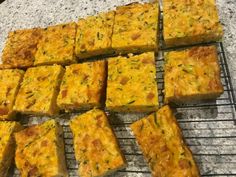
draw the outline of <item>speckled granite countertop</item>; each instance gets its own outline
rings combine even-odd
[[[234,123],[234,115],[232,112],[232,107],[221,106],[219,107],[185,108],[177,109],[177,118],[187,143],[190,147],[200,168],[201,174],[210,176],[216,174],[219,176],[236,176],[236,153],[235,142],[236,129]],[[43,27],[65,22],[76,21],[80,17],[96,14],[98,12],[105,11],[112,9],[116,6],[126,4],[137,0],[118,0],[114,1],[102,0],[5,0],[0,6],[0,52],[3,48],[8,31],[22,28]],[[128,126],[129,123],[142,117],[141,115],[136,116],[132,115],[124,115],[116,114],[109,117],[118,138],[122,149],[126,154],[128,165],[127,169],[130,173],[117,172],[117,176],[124,177],[128,176],[132,177],[141,176],[151,176],[142,156],[135,156],[131,153],[140,153],[134,139],[131,139],[131,135]],[[236,4],[235,0],[217,0],[221,21],[223,23],[225,31],[223,42],[225,48],[230,71],[234,87],[236,90]],[[64,128],[65,134],[66,150],[70,152],[72,147],[71,142],[71,136],[67,131],[68,128]],[[73,155],[67,153],[67,164],[72,165],[72,168],[78,168],[75,164]],[[76,171],[71,170],[70,176],[76,176]],[[136,173],[136,171],[145,171],[145,173]],[[69,125],[67,121],[61,124]],[[227,96],[226,92],[222,97]]]
[[[217,2],[219,10],[220,16],[221,21],[224,26],[224,33],[225,31],[223,42],[225,48],[229,66],[234,87],[234,91],[236,88],[236,1],[234,0],[218,0]]]

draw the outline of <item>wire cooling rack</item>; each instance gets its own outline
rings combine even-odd
[[[172,107],[174,111],[179,124],[182,130],[185,141],[192,151],[195,159],[200,169],[201,176],[215,176],[219,177],[236,176],[236,117],[236,101],[227,61],[226,55],[224,51],[223,42],[218,43],[211,43],[217,46],[218,50],[218,57],[221,70],[221,80],[224,87],[224,92],[218,99],[214,101],[195,104],[188,104],[176,105]],[[119,171],[109,176],[120,177],[150,177],[151,175],[150,171],[136,142],[135,139],[130,130],[129,125],[135,121],[147,115],[148,114],[122,113],[113,113],[107,112],[111,124],[118,139],[121,149],[124,154],[128,164],[127,168]],[[55,117],[63,126],[64,132],[65,146],[67,167],[69,172],[69,177],[76,177],[78,166],[75,159],[73,147],[72,133],[69,128],[68,123],[73,116],[82,113],[72,113],[70,114],[62,114],[59,116]],[[160,104],[163,104],[163,96],[162,91],[164,87],[163,70],[163,51],[162,49],[156,59],[157,73],[157,80],[159,92],[159,98]],[[21,119],[23,123],[29,125],[42,122],[48,119],[47,117],[35,118],[37,117],[28,116]],[[18,170],[13,166],[11,176],[17,177],[20,176]],[[162,47],[162,13],[161,11],[160,24],[160,42]]]
[[[224,87],[224,93],[215,101],[193,104],[179,105],[172,107],[175,112],[179,124],[182,129],[183,135],[187,144],[190,148],[199,167],[202,176],[236,176],[236,121],[235,117],[236,105],[235,97],[227,62],[222,43],[216,43],[218,50],[218,56],[221,69],[221,80]],[[111,124],[118,139],[121,149],[124,154],[128,164],[127,169],[120,170],[112,175],[110,176],[119,177],[147,177],[151,176],[149,169],[135,140],[135,139],[130,130],[129,125],[135,121],[147,115],[148,114],[122,113],[113,113],[107,112]],[[68,123],[73,116],[82,113],[73,113],[69,114],[61,114],[60,116],[54,117],[63,125],[65,144],[67,166],[69,171],[69,176],[73,177],[77,176],[77,171],[78,167],[75,160],[73,146],[72,134],[69,128]],[[164,83],[163,82],[163,56],[161,51],[159,55],[156,59],[157,73],[157,80],[159,91],[159,98],[162,105],[163,96],[162,92]],[[41,118],[30,116],[22,117],[23,124],[29,125],[42,122],[48,119],[48,117],[41,117]],[[20,176],[16,168],[13,168],[14,174],[10,176],[16,177]]]

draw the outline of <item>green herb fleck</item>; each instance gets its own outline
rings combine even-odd
[[[81,50],[80,53],[87,53],[87,50],[85,49],[83,50]]]
[[[140,127],[140,131],[142,131],[144,127],[144,124],[143,121]]]
[[[135,102],[135,100],[133,100],[129,102],[126,104],[131,104]]]
[[[88,160],[86,160],[82,162],[84,163],[82,164],[86,165],[88,162]]]
[[[96,163],[96,170],[99,171],[99,165],[100,164]]]
[[[188,66],[184,66],[183,70],[184,72],[192,74],[193,72],[193,66],[191,65],[186,65]]]
[[[160,126],[157,119],[157,113],[154,113],[154,122],[157,127],[159,127]]]
[[[63,38],[64,44],[64,48],[67,44],[68,46],[69,41],[69,37],[68,36],[64,36]]]
[[[102,34],[98,32],[97,31],[97,36],[98,40],[102,40],[103,36],[103,34]]]
[[[183,152],[179,155],[184,156],[185,156],[185,152]]]

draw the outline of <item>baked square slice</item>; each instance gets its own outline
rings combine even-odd
[[[198,47],[194,47],[183,50],[167,52],[164,55],[165,61],[164,70],[164,84],[165,102],[186,103],[191,103],[198,102],[202,100],[210,99],[214,99],[219,96],[223,93],[223,87],[221,83],[220,76],[220,69],[217,54],[217,50],[215,46],[202,46]]]
[[[105,176],[117,170],[125,167],[126,163],[124,158],[120,150],[115,136],[109,124],[106,114],[102,111],[98,109],[93,109],[81,115],[77,116],[71,120],[70,125],[73,135],[75,155],[77,161],[79,165],[78,174],[82,177],[89,177],[91,176],[96,177]]]
[[[96,16],[90,16],[79,20],[78,23],[76,38],[76,46],[75,51],[76,55],[79,59],[90,58],[88,57],[114,53],[111,49],[111,39],[114,20],[114,13],[115,12],[111,11],[106,13],[101,13]]]
[[[163,0],[163,19],[164,33],[163,31],[165,45],[168,47],[193,44],[205,42],[217,41],[221,40],[223,34],[223,30],[222,26],[219,21],[219,18],[215,0],[196,0],[198,1],[190,0]]]
[[[23,70],[13,69],[6,69],[4,70],[0,70],[0,120],[11,120],[13,119],[15,115],[15,111],[13,111],[13,107],[15,100],[17,94],[19,89],[20,84],[23,78],[24,72]]]
[[[66,67],[66,71],[61,84],[60,91],[57,99],[57,103],[60,108],[68,111],[71,110],[86,110],[90,109],[94,107],[101,107],[104,96],[105,91],[106,69],[106,60],[100,60],[102,61],[88,62],[78,64],[74,64]]]
[[[14,122],[0,121],[0,138],[1,136],[0,143],[0,176],[2,177],[6,177],[8,176],[8,172],[14,158],[15,150],[15,146],[14,133],[22,129],[22,127],[18,122]]]
[[[76,30],[76,23],[72,22],[73,23],[62,24],[54,26],[51,26],[45,29],[43,38],[40,41],[38,45],[38,49],[36,54],[35,59],[34,65],[38,66],[39,65],[46,65],[57,64],[66,65],[77,62],[74,53],[75,42]]]
[[[2,59],[3,64],[0,65],[0,68],[4,69],[7,68],[7,69],[14,68],[25,68],[33,66],[33,63],[35,58],[35,54],[37,49],[37,45],[39,41],[42,37],[43,31],[43,29],[37,28],[32,28],[34,29],[30,29],[18,30],[9,32],[6,42],[5,47],[3,50]]]
[[[194,160],[191,152],[183,140],[182,134],[177,122],[169,106],[164,106],[154,113],[146,117],[131,124],[131,128],[140,147],[145,158],[148,163],[151,170],[152,176],[161,176],[184,177],[200,177],[199,171],[197,166]]]
[[[156,78],[156,74],[155,59],[154,52],[149,52],[138,55],[132,56],[128,58],[120,56],[108,59],[108,72],[107,85],[106,106],[108,110],[122,112],[146,112],[153,111],[158,109],[158,92]]]
[[[15,137],[17,146],[16,150],[15,159],[16,166],[20,172],[22,177],[30,177],[28,176],[37,177],[41,176],[50,177],[68,177],[65,160],[64,148],[63,131],[62,127],[54,120],[48,120],[41,124],[32,126],[25,129],[19,132],[15,133]]]
[[[61,81],[64,73],[64,69],[58,65],[51,66],[41,66],[28,69],[25,73],[24,78],[15,102],[14,110],[20,112],[24,114],[47,115],[52,115],[57,114],[59,110],[56,104],[56,99],[58,94]]]
[[[134,3],[124,6],[117,7],[116,12],[114,25],[112,39],[112,48],[118,53],[141,53],[147,51],[158,51],[158,28],[159,10],[158,3],[156,2],[154,3],[146,3],[142,4],[138,3]]]

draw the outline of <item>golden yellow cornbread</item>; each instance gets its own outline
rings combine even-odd
[[[20,84],[23,78],[24,72],[23,70],[13,69],[6,69],[4,70],[0,70],[0,120],[11,120],[14,118],[15,112],[14,110],[13,112],[13,106],[15,101],[16,95],[18,92]]]
[[[20,112],[24,114],[47,115],[52,115],[57,114],[59,110],[56,104],[56,99],[58,94],[61,81],[64,73],[64,69],[58,65],[51,66],[41,66],[28,69],[25,73],[24,78],[15,102],[14,110]]]
[[[164,32],[163,32],[165,44],[168,47],[193,44],[205,42],[216,41],[220,41],[223,35],[223,30],[222,26],[219,21],[219,18],[215,0],[163,0],[163,20]]]
[[[16,133],[15,136],[17,146],[16,150],[15,159],[16,166],[20,172],[21,176],[22,177],[68,177],[65,160],[64,148],[63,131],[62,127],[54,120],[48,120],[41,124],[32,126],[25,129],[21,131]]]
[[[82,59],[94,56],[105,54],[109,54],[113,52],[111,49],[111,38],[114,20],[114,13],[115,12],[111,11],[106,13],[101,13],[96,16],[90,16],[79,20],[78,23],[76,38],[76,43],[75,50],[76,56],[80,59]]]
[[[142,4],[138,3],[134,3],[124,6],[117,7],[116,12],[114,25],[112,39],[112,47],[116,53],[139,53],[147,51],[158,51],[158,33],[159,27],[158,29],[159,10],[158,3],[156,2],[154,3],[146,3]]]
[[[15,142],[13,134],[18,131],[22,129],[22,126],[17,122],[13,122],[1,121],[0,124],[0,164],[0,176],[3,177],[7,177],[8,175],[8,171],[14,158],[15,148]]]
[[[71,110],[78,110],[89,109],[95,107],[101,107],[102,103],[102,99],[104,96],[105,89],[106,69],[106,61],[102,59],[101,61],[89,62],[78,64],[74,64],[66,67],[66,71],[61,84],[60,91],[57,99],[57,103],[60,108],[68,111]]]
[[[199,171],[197,166],[194,160],[191,152],[184,142],[181,131],[175,118],[169,106],[164,106],[156,112],[146,117],[131,124],[131,128],[141,149],[144,156],[149,165],[153,177],[162,177],[166,176],[171,177],[200,177]]]
[[[73,135],[75,155],[77,161],[79,165],[78,173],[80,177],[99,177],[107,175],[117,170],[125,167],[126,163],[124,158],[120,150],[114,134],[110,126],[105,113],[98,109],[93,109],[81,115],[77,116],[71,120],[70,125]]]
[[[5,46],[3,50],[2,59],[3,64],[0,65],[0,69],[3,69],[8,68],[6,69],[15,68],[26,68],[32,66],[35,58],[35,54],[37,49],[37,45],[39,41],[42,37],[43,29],[38,28],[35,28],[31,29],[26,29],[13,31],[9,32]]]
[[[154,52],[149,52],[138,55],[132,56],[128,58],[119,56],[120,57],[108,58],[108,72],[107,85],[106,106],[108,110],[126,112],[147,112],[157,110],[158,106],[158,92],[156,80],[156,74],[155,59]]]
[[[50,26],[44,30],[44,34],[38,45],[38,49],[36,53],[34,65],[38,66],[39,65],[46,65],[57,64],[66,65],[77,62],[74,53],[75,42],[76,30],[76,23],[72,22],[73,23],[62,24],[54,26]]]
[[[171,102],[181,103],[192,102],[197,102],[200,100],[209,99],[213,99],[219,96],[223,93],[223,87],[221,83],[220,76],[220,69],[217,54],[217,50],[215,46],[202,46],[198,47],[194,47],[183,50],[167,52],[164,55],[165,61],[164,70],[164,85],[165,101],[166,103]]]

